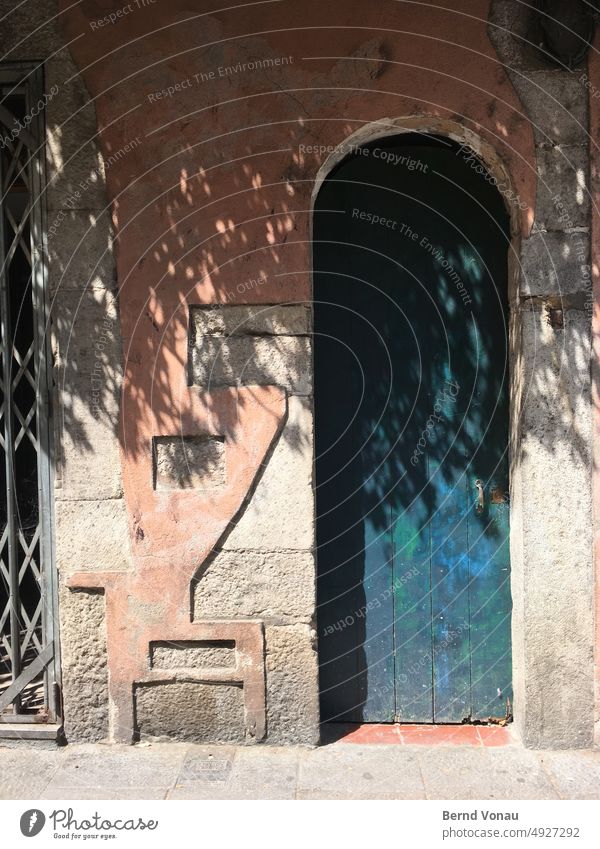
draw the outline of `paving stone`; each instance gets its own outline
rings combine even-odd
[[[161,800],[166,798],[170,786],[156,787],[152,786],[128,787],[101,786],[93,787],[64,787],[51,784],[39,798],[46,800],[67,800],[71,799],[84,800]]]
[[[565,799],[600,799],[600,751],[587,751],[581,752],[569,751],[557,752],[540,752],[538,756],[543,768],[560,796]]]
[[[184,800],[217,800],[230,799],[231,797],[225,785],[209,785],[204,782],[191,782],[182,786],[178,785],[168,791],[167,799]]]
[[[187,749],[184,745],[170,744],[164,746],[158,745],[147,747],[125,747],[94,745],[82,745],[67,753],[66,759],[54,777],[52,784],[56,787],[80,791],[85,789],[95,788],[98,792],[102,789],[135,787],[160,788],[174,784]]]
[[[194,746],[188,750],[177,777],[176,786],[192,783],[225,784],[230,776],[232,763],[235,752],[234,747],[208,747]]]
[[[299,750],[295,748],[280,748],[261,746],[235,750],[235,758],[231,753],[221,758],[218,749],[212,754],[192,752],[186,759],[175,786],[169,793],[169,799],[291,799],[295,797]],[[211,756],[216,764],[213,768],[209,767]]]
[[[295,797],[297,785],[297,776],[300,753],[296,748],[251,747],[237,752],[228,788],[230,798],[241,799],[291,799]]]
[[[284,799],[514,799],[600,799],[600,752],[591,750],[545,751],[533,752],[515,744],[490,749],[472,746],[463,747],[349,744],[340,741],[315,749],[295,747],[157,744],[150,746],[73,745],[51,750],[0,748],[0,799]]]
[[[66,756],[65,752],[38,750],[31,748],[9,749],[1,748],[0,753],[0,799],[6,800],[11,799],[38,798],[48,784]]]
[[[558,796],[536,757],[532,752],[519,748],[508,747],[502,749],[443,747],[416,750],[421,768],[428,799],[554,799]]]
[[[338,744],[304,753],[300,760],[297,797],[301,799],[425,799],[425,791],[416,754],[401,747],[379,745],[375,747]]]

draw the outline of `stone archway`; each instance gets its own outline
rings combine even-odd
[[[516,346],[521,334],[518,301],[520,266],[520,242],[523,205],[512,187],[510,176],[504,164],[493,148],[469,130],[454,122],[427,118],[412,118],[383,121],[368,125],[351,136],[331,154],[318,173],[313,192],[313,209],[318,194],[328,176],[352,153],[369,152],[368,145],[391,136],[419,132],[450,139],[459,146],[467,162],[482,178],[497,188],[509,217],[510,241],[508,252],[507,275],[509,310],[509,350],[510,416],[511,518],[510,522],[511,556],[513,567],[512,588],[513,596],[518,594],[523,566],[520,555],[522,548],[519,542],[520,491],[520,466],[518,449],[521,388],[519,374],[520,353]],[[378,679],[376,704],[365,696],[360,708],[349,717],[357,721],[386,721],[385,716],[389,715],[389,688]],[[519,654],[520,641],[524,638],[523,623],[519,620],[521,607],[517,602],[513,615],[513,647],[515,655]],[[357,624],[361,618],[364,631],[365,609],[374,602],[365,598],[363,606],[357,603],[353,606],[362,612],[356,617],[349,615]],[[518,713],[520,702],[519,684],[522,680],[517,657],[515,664],[516,681],[515,704]],[[381,647],[385,642],[385,625],[378,624],[377,637]],[[429,721],[420,716],[406,718],[399,714],[398,721]],[[464,718],[451,719],[452,710],[438,721],[460,721]],[[382,655],[376,662],[381,670],[385,646]],[[365,671],[363,685],[366,692],[368,675]],[[350,633],[345,618],[346,623],[340,630]],[[324,641],[324,636],[319,626],[319,638]],[[347,660],[352,652],[343,652]],[[360,679],[359,672],[350,678]],[[322,643],[321,650],[324,655],[326,646]],[[391,599],[388,606],[395,609]],[[317,434],[317,452],[320,441]],[[388,692],[381,698],[382,691]]]

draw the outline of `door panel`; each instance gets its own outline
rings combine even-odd
[[[394,691],[393,684],[394,672],[392,571],[393,562],[390,526],[379,528],[376,521],[367,516],[364,523],[365,529],[365,604],[364,613],[357,609],[357,617],[363,616],[365,625],[364,660],[366,689],[363,700],[361,721],[369,722],[394,721]]]
[[[473,710],[473,719],[485,719],[492,715],[498,715],[511,706],[506,704],[507,698],[512,704],[510,640],[511,609],[509,584],[510,572],[508,503],[488,503],[481,515],[475,515],[472,519],[471,542],[469,556],[471,567],[470,602],[471,655]],[[505,498],[506,483],[498,485],[497,478],[492,480],[487,491],[491,498]]]
[[[433,705],[431,605],[431,530],[424,497],[411,511],[398,515],[394,523],[394,595],[396,716],[404,722],[417,722],[432,715]],[[425,492],[427,485],[427,469],[425,462],[416,469],[410,469],[414,491]]]
[[[431,485],[436,495],[437,508],[431,519],[431,544],[433,657],[434,717],[436,722],[460,722],[471,713],[470,696],[469,603],[468,519],[469,506],[465,475],[449,484],[445,481],[441,464],[431,460],[429,467]]]
[[[499,192],[465,162],[450,141],[407,135],[371,144],[342,162],[323,184],[314,213],[314,319],[318,593],[318,612],[322,718],[361,721],[459,722],[504,713],[511,680],[508,515],[507,268],[508,220]],[[391,165],[391,161],[418,162],[418,169]],[[484,507],[479,509],[477,481],[484,487]]]

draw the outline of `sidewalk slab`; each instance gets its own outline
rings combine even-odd
[[[493,748],[480,748],[439,747],[427,749],[416,749],[424,780],[428,799],[556,799],[558,796],[535,754],[519,747]]]
[[[138,787],[162,789],[173,785],[183,761],[187,748],[184,744],[161,744],[149,747],[131,746],[112,746],[97,744],[68,747],[60,768],[54,775],[48,792],[54,792],[54,787],[66,791],[66,797],[77,798],[77,794],[87,792],[100,794],[119,789]]]
[[[156,743],[148,746],[75,745],[51,750],[0,748],[0,799],[426,799],[600,799],[600,750],[539,751],[527,750],[513,739],[508,745],[459,745],[446,741],[434,746],[421,742],[405,743],[349,744],[342,739],[320,748],[253,746],[207,745]]]
[[[42,800],[150,800],[161,800],[166,799],[169,790],[169,786],[141,787],[80,787],[76,789],[72,787],[61,787],[51,783],[39,797]]]
[[[221,767],[215,770],[213,776],[202,767],[198,768],[199,758],[195,753],[190,753],[180,772],[174,788],[169,791],[168,798],[173,799],[295,799],[299,754],[299,750],[295,748],[263,747],[238,748],[228,762],[221,758]]]
[[[6,748],[0,749],[0,799],[34,799],[39,798],[41,794],[59,768],[62,760],[65,756],[64,750],[37,750],[31,746],[27,748]]]
[[[273,753],[258,747],[249,747],[238,752],[235,759],[229,789],[233,798],[294,799],[297,791],[297,781],[301,751],[294,749],[277,748]]]
[[[331,746],[306,752],[300,758],[297,799],[425,799],[425,790],[416,754],[401,746],[393,745],[346,745],[339,743]]]
[[[562,752],[555,751],[540,753],[540,761],[551,782],[561,797],[567,799],[600,799],[600,751],[590,751],[580,752],[566,751]]]

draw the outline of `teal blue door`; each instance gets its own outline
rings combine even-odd
[[[512,700],[511,681],[508,437],[507,257],[510,243],[509,220],[500,194],[472,156],[445,139],[410,134],[378,141],[354,152],[331,173],[318,194],[314,219],[314,336],[319,658],[322,721],[458,723],[502,715]]]

